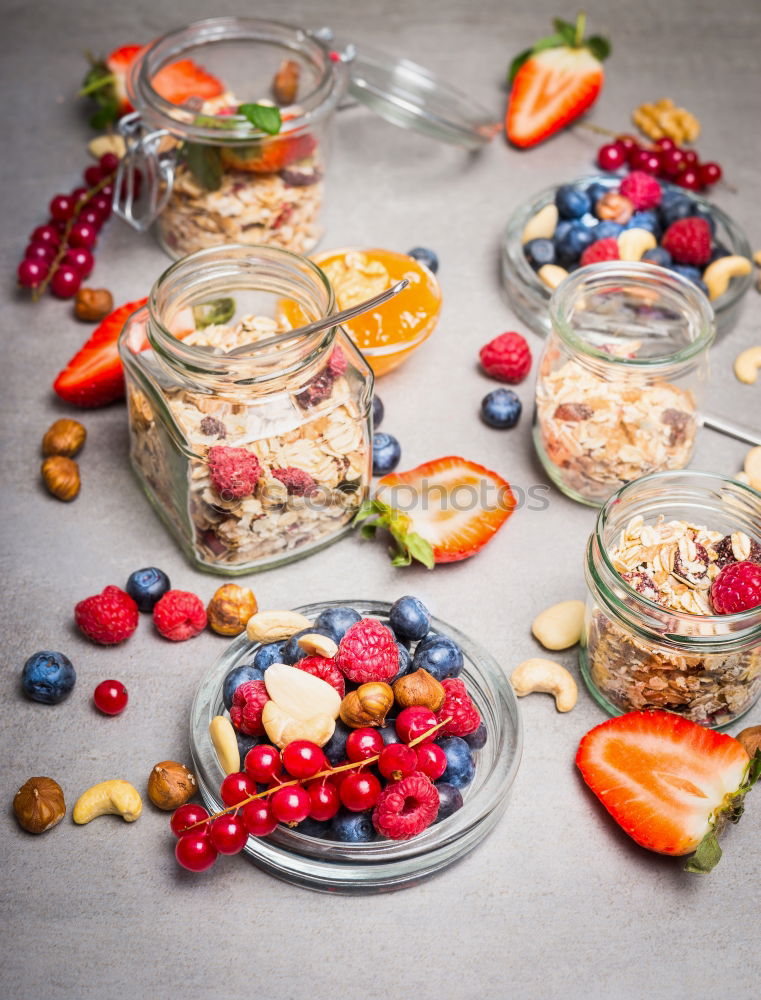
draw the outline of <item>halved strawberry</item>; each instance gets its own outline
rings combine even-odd
[[[463,560],[474,554],[487,544],[515,509],[516,502],[508,483],[497,474],[478,464],[456,456],[449,456],[426,463],[406,472],[389,474],[379,481],[374,499],[366,501],[358,513],[354,523],[364,522],[361,532],[364,537],[374,537],[379,527],[388,530],[396,543],[392,556],[393,565],[409,565],[414,557],[430,569],[436,564]]]
[[[580,14],[575,26],[556,18],[554,22],[556,33],[537,42],[535,46],[516,57],[511,65],[509,79],[512,86],[505,120],[506,136],[517,147],[530,147],[540,142],[575,120],[594,103],[601,89],[604,78],[602,62],[611,49],[606,40],[596,35],[584,41],[585,15]]]
[[[221,146],[222,165],[227,168],[256,173],[274,173],[295,162],[311,155],[317,145],[313,136],[308,133],[303,135],[290,137],[286,134],[281,137],[277,136],[241,146]]]
[[[151,84],[154,90],[167,101],[177,105],[185,104],[191,98],[197,98],[205,101],[219,96],[225,91],[222,82],[190,59],[184,59],[163,67],[152,77]]]
[[[113,78],[113,83],[119,106],[119,116],[133,110],[132,106],[127,99],[126,88],[126,79],[132,65],[138,56],[143,51],[144,46],[130,44],[115,49],[104,61],[106,68]]]
[[[144,298],[126,304],[116,309],[101,322],[88,340],[56,378],[52,388],[60,398],[79,407],[90,408],[102,406],[121,398],[124,394],[124,379],[123,370],[117,347],[118,337],[130,315],[145,304],[148,299]],[[141,345],[134,345],[137,351]]]
[[[633,712],[609,720],[591,730],[582,739],[575,759],[586,783],[621,827],[641,846],[661,854],[680,855],[696,852],[684,867],[695,872],[709,872],[722,856],[717,835],[728,821],[737,822],[742,812],[744,796],[761,774],[761,750],[751,759],[743,746],[734,738],[705,728],[676,714],[661,711]]]

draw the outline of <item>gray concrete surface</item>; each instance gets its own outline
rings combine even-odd
[[[3,5],[3,245],[3,579],[0,793],[3,799],[0,996],[12,1000],[267,996],[278,1000],[546,998],[748,998],[757,996],[761,792],[751,796],[743,824],[727,833],[721,866],[711,877],[685,876],[677,862],[646,854],[619,832],[585,791],[572,764],[578,739],[603,716],[584,691],[574,713],[560,717],[547,697],[524,700],[525,754],[508,811],[492,836],[462,864],[423,886],[383,897],[350,899],[317,895],[281,884],[240,860],[225,861],[204,878],[177,871],[165,819],[148,806],[136,826],[105,818],[80,830],[69,821],[39,840],[18,830],[9,805],[17,786],[31,774],[51,774],[62,783],[69,805],[91,782],[120,775],[142,787],[155,760],[187,757],[187,718],[195,686],[224,644],[211,633],[179,646],[160,642],[145,622],[126,646],[98,649],[77,636],[71,621],[74,602],[150,563],[167,569],[175,585],[209,596],[217,584],[186,564],[145,502],[127,464],[125,412],[121,405],[84,415],[90,436],[81,460],[83,494],[68,507],[47,498],[37,480],[39,437],[52,419],[68,411],[49,392],[53,377],[86,336],[66,305],[50,298],[35,307],[14,292],[12,276],[29,231],[43,220],[50,196],[77,183],[88,132],[73,94],[83,72],[83,51],[104,52],[225,8],[200,1],[6,0]],[[497,247],[503,225],[515,205],[538,189],[587,170],[598,142],[592,134],[576,129],[525,155],[509,151],[499,139],[477,159],[396,129],[359,109],[340,116],[325,246],[353,243],[395,247],[430,245],[440,253],[445,306],[439,330],[422,351],[378,386],[387,409],[386,428],[401,439],[406,467],[444,453],[461,453],[494,467],[523,489],[544,481],[530,447],[530,382],[518,388],[527,411],[517,431],[501,434],[479,424],[477,406],[490,387],[473,363],[481,343],[516,324],[500,293]],[[615,50],[592,122],[623,129],[634,104],[668,94],[695,111],[704,123],[699,152],[722,162],[736,193],[721,188],[715,200],[745,223],[753,246],[761,246],[759,161],[761,11],[755,0],[722,5],[712,0],[591,0],[591,28],[610,35]],[[583,594],[582,551],[595,515],[554,492],[545,511],[520,510],[488,550],[469,563],[428,572],[392,570],[382,549],[348,539],[313,558],[251,579],[262,606],[278,606],[352,594],[389,599],[416,591],[438,614],[481,640],[507,668],[537,651],[527,627],[535,613],[552,601]],[[504,103],[499,85],[510,57],[544,32],[563,4],[509,0],[411,0],[282,2],[261,0],[255,12],[310,25],[331,24],[345,34],[403,53],[446,75],[499,113]],[[93,280],[121,301],[143,295],[167,262],[154,243],[113,222],[104,233]],[[759,340],[758,295],[751,292],[739,328],[714,353],[709,402],[715,412],[760,425],[761,387],[740,387],[730,369],[736,352]],[[67,650],[78,670],[78,687],[66,704],[50,709],[23,700],[18,685],[20,666],[33,650],[52,647]],[[693,465],[733,474],[742,464],[744,446],[704,431]],[[128,685],[132,701],[122,718],[101,718],[88,701],[97,681],[115,675]],[[253,5],[236,2],[228,10],[253,13]]]

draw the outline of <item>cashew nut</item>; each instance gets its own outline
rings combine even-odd
[[[645,252],[655,248],[657,244],[654,234],[643,228],[635,227],[621,232],[617,240],[620,259],[624,261],[640,261]]]
[[[335,731],[335,719],[328,714],[317,714],[307,719],[297,719],[272,701],[267,701],[264,706],[262,714],[262,723],[269,739],[281,749],[295,740],[307,740],[321,747],[329,741]]]
[[[209,733],[220,764],[226,774],[238,772],[241,764],[239,748],[233,727],[229,719],[224,716],[214,716],[209,725]]]
[[[538,270],[537,274],[541,281],[552,290],[556,289],[568,275],[567,271],[559,265],[549,264],[545,264]]]
[[[550,203],[540,210],[529,220],[524,228],[521,238],[521,243],[525,244],[531,240],[539,238],[551,239],[554,235],[558,220],[558,209],[554,203]]]
[[[753,256],[753,260],[757,267],[761,268],[761,250],[755,252]]]
[[[126,144],[124,139],[119,133],[111,133],[95,137],[88,144],[88,152],[96,159],[100,159],[105,153],[113,153],[120,159],[124,157],[126,149]]]
[[[290,611],[264,611],[253,615],[247,622],[246,630],[249,640],[256,642],[268,643],[288,639],[296,633],[312,626],[312,622],[300,614]]]
[[[74,806],[72,817],[76,824],[85,824],[100,816],[108,814],[121,815],[126,822],[134,822],[140,817],[142,809],[142,800],[135,787],[125,780],[114,779],[95,784],[81,795]]]
[[[580,641],[584,623],[585,609],[585,603],[579,600],[568,600],[556,604],[546,609],[535,618],[532,624],[532,632],[535,637],[547,650],[563,650],[571,647]]]
[[[310,655],[318,655],[332,660],[336,655],[338,651],[338,646],[330,637],[315,633],[310,633],[298,639],[298,645]]]
[[[756,446],[747,453],[744,463],[744,473],[747,475],[750,485],[761,492],[761,446]]]
[[[703,274],[703,281],[708,289],[710,300],[717,299],[726,292],[732,278],[751,274],[752,266],[750,260],[742,256],[736,255],[728,255],[717,259],[708,265]]]
[[[536,692],[548,693],[554,695],[556,707],[559,712],[568,712],[575,706],[578,696],[578,689],[575,681],[567,669],[557,662],[541,658],[530,658],[519,665],[511,674],[511,682],[516,695],[520,697]]]
[[[738,380],[747,384],[754,384],[757,378],[758,371],[761,366],[761,345],[747,348],[737,356],[734,363],[734,372]]]

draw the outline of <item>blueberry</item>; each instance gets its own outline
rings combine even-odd
[[[385,411],[384,405],[379,396],[375,395],[374,394],[372,402],[372,409],[373,427],[377,429],[380,425],[383,419]]]
[[[419,640],[427,635],[430,625],[430,613],[422,602],[414,596],[406,595],[396,600],[391,607],[389,614],[389,624],[398,638],[403,639]]]
[[[63,653],[45,650],[37,652],[28,658],[22,670],[22,687],[26,696],[35,701],[46,704],[56,704],[62,701],[71,693],[76,681],[76,672],[70,660]]]
[[[442,781],[435,784],[439,794],[439,810],[435,822],[438,822],[448,817],[458,810],[463,806],[463,799],[460,790],[452,784]]]
[[[617,239],[623,229],[622,225],[611,220],[603,220],[597,224],[593,232],[595,241],[611,238]]]
[[[346,741],[348,736],[352,729],[344,724],[341,719],[336,719],[334,732],[330,739],[322,748],[331,765],[335,766],[346,760]]]
[[[590,200],[587,194],[570,185],[562,185],[556,190],[555,201],[560,217],[564,219],[578,219],[591,210]]]
[[[335,642],[340,642],[349,627],[361,620],[361,616],[353,608],[346,606],[337,606],[322,611],[315,620],[315,628],[324,629],[330,633]]]
[[[334,840],[350,843],[368,842],[374,838],[375,834],[370,812],[351,812],[342,808],[331,821],[329,828],[329,835]]]
[[[481,723],[475,731],[463,737],[471,750],[479,750],[487,743],[487,730],[485,724]]]
[[[298,640],[305,635],[310,634],[314,634],[323,635],[330,638],[334,638],[332,634],[328,629],[316,625],[312,627],[304,629],[296,633],[286,642],[282,651],[282,662],[288,665],[292,665],[298,661],[304,658],[309,654],[298,644]]]
[[[439,266],[439,260],[435,252],[427,248],[421,247],[416,247],[408,251],[408,255],[426,266],[433,274],[437,273]]]
[[[594,182],[586,188],[586,194],[592,208],[593,209],[601,198],[608,193],[610,189],[608,186],[598,182]]]
[[[415,652],[412,665],[414,670],[422,668],[426,670],[439,681],[445,678],[458,676],[463,668],[463,654],[459,647],[451,638],[441,635],[434,635],[420,642]]]
[[[702,284],[702,273],[699,268],[683,264],[672,264],[671,269],[693,283],[698,284]]]
[[[382,737],[385,745],[401,742],[396,731],[395,725],[393,723],[389,724],[388,723],[384,726],[379,728],[378,731]]]
[[[530,265],[537,270],[546,264],[553,264],[555,261],[555,247],[551,239],[539,238],[531,240],[524,244],[523,251]]]
[[[283,652],[286,644],[285,640],[263,645],[258,649],[252,661],[253,666],[257,668],[263,673],[274,663],[283,663]]]
[[[520,419],[522,405],[517,395],[511,390],[500,388],[489,392],[481,401],[481,418],[489,426],[499,429],[508,429],[514,427]]]
[[[711,212],[707,209],[699,205],[695,205],[693,216],[705,220],[709,226],[712,236],[714,236],[716,231],[716,223]]]
[[[626,229],[638,228],[650,231],[657,238],[661,232],[661,226],[658,213],[653,210],[635,212],[627,224]]]
[[[326,821],[319,821],[308,817],[297,825],[296,829],[299,833],[318,838],[325,838],[329,829],[329,823]]]
[[[458,789],[467,786],[473,779],[475,772],[475,765],[468,745],[461,737],[449,737],[438,742],[447,757],[447,767],[441,777],[441,781],[454,785]]]
[[[259,741],[258,737],[241,733],[239,730],[235,729],[235,733],[240,757],[241,770],[243,767],[246,755]]]
[[[128,594],[136,603],[140,612],[151,612],[158,601],[170,588],[171,584],[167,575],[160,569],[153,567],[148,567],[133,572],[128,578],[125,589]]]
[[[570,231],[572,224],[570,220],[562,220],[557,223],[553,237],[553,241],[557,247],[559,241],[561,241],[566,234]]]
[[[560,238],[556,242],[556,256],[559,264],[566,266],[579,260],[584,250],[595,241],[595,236],[593,231],[576,222],[572,224],[569,230]]]
[[[709,262],[712,262],[720,258],[731,255],[731,253],[722,243],[716,243],[712,250]]]
[[[670,254],[662,247],[658,246],[645,252],[642,257],[642,261],[647,262],[664,267],[670,268],[672,264],[672,259]]]
[[[372,454],[373,476],[384,476],[395,469],[401,459],[401,450],[398,440],[391,435],[384,432],[374,433]]]
[[[662,226],[666,229],[675,221],[692,216],[695,210],[695,205],[693,201],[684,195],[678,194],[663,198],[659,209],[659,216]]]
[[[230,670],[226,676],[223,685],[223,699],[225,708],[229,710],[232,704],[233,696],[237,687],[249,680],[262,680],[264,675],[261,669],[252,664],[242,664]]]
[[[397,646],[399,653],[399,669],[392,679],[386,683],[392,684],[395,680],[404,675],[410,670],[412,659],[409,650],[402,641],[397,640]]]

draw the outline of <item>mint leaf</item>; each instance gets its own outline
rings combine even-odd
[[[218,190],[221,185],[222,175],[221,153],[219,147],[194,143],[185,143],[183,152],[186,165],[198,183],[208,191]]]
[[[238,109],[238,113],[243,115],[255,128],[270,135],[275,135],[279,133],[282,125],[282,118],[279,108],[269,105],[255,104],[241,104]]]
[[[689,872],[703,874],[709,873],[718,863],[722,855],[722,851],[715,831],[711,830],[703,839],[694,853],[687,861],[684,866],[684,870]]]
[[[610,55],[611,50],[611,46],[608,40],[601,36],[591,36],[586,40],[585,45],[596,59],[602,62]]]

